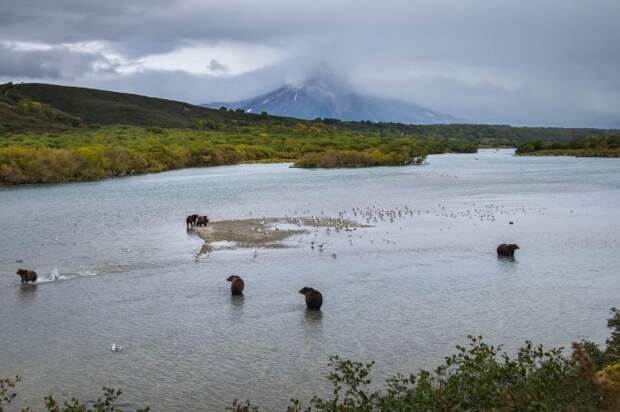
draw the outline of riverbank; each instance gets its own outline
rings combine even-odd
[[[586,157],[620,157],[620,136],[615,132],[609,132],[609,135],[603,134],[586,138],[577,139],[566,142],[544,142],[539,140],[535,141],[526,142],[517,146],[516,154],[530,156],[563,156]]]
[[[0,143],[0,185],[9,185],[90,181],[114,177],[158,172],[193,167],[202,167],[248,163],[294,162],[299,167],[315,165],[307,159],[327,159],[330,165],[334,157],[338,157],[338,164],[360,167],[373,166],[402,165],[431,153],[476,151],[476,142],[450,138],[423,138],[413,135],[376,134],[346,131],[317,122],[300,124],[290,128],[279,124],[249,124],[214,130],[148,128],[132,126],[113,126],[56,133],[31,134],[27,133],[5,135]]]
[[[531,152],[517,153],[518,156],[566,156],[579,157],[620,158],[620,149],[544,149]]]
[[[310,233],[310,229],[322,227],[332,229],[336,231],[353,231],[366,226],[347,219],[329,217],[325,218],[313,217],[276,217],[227,220],[210,222],[207,227],[195,227],[190,230],[195,233],[205,242],[198,254],[210,253],[216,244],[224,245],[227,249],[246,248],[268,248],[273,249],[290,247],[284,241],[295,235],[306,235]]]

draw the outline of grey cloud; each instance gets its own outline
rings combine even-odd
[[[20,50],[5,44],[0,44],[0,76],[30,79],[75,79],[91,72],[113,72],[115,67],[102,56],[96,53],[70,51],[65,47],[54,47],[43,50]]]
[[[225,73],[229,71],[229,69],[226,65],[221,63],[215,59],[211,59],[207,67],[211,72],[218,73]]]
[[[580,125],[601,125],[620,120],[620,24],[620,2],[616,0],[516,0],[499,2],[495,0],[396,0],[381,2],[366,0],[263,1],[135,0],[86,1],[82,0],[17,0],[0,2],[0,40],[37,42],[53,45],[101,40],[130,60],[153,54],[165,53],[186,45],[216,44],[231,41],[251,46],[266,45],[283,51],[289,58],[271,67],[238,76],[200,76],[182,72],[144,71],[129,75],[116,73],[92,73],[86,64],[76,64],[74,74],[81,69],[86,73],[79,84],[103,85],[196,102],[246,97],[286,81],[298,80],[323,63],[350,81],[361,91],[409,100],[425,106],[476,121],[529,124]],[[39,75],[46,78],[45,71],[39,67]]]

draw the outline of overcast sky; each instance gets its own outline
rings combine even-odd
[[[104,88],[201,103],[246,98],[301,79],[325,67],[347,80],[360,92],[411,101],[470,121],[535,125],[620,127],[620,0],[373,0],[318,0],[306,1],[284,0],[0,0],[0,81],[34,81]]]

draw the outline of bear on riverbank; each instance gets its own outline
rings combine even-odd
[[[188,229],[189,229],[196,225],[198,220],[199,216],[198,214],[193,214],[186,217],[186,225]]]
[[[198,216],[198,217],[195,224],[197,226],[202,226],[206,227],[207,226],[209,222],[209,218],[206,216]]]

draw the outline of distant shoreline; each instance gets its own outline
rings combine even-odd
[[[583,149],[544,149],[531,152],[517,153],[518,156],[554,157],[558,156],[577,157],[600,158],[620,158],[620,149],[611,149],[601,150],[595,149],[591,150]]]

